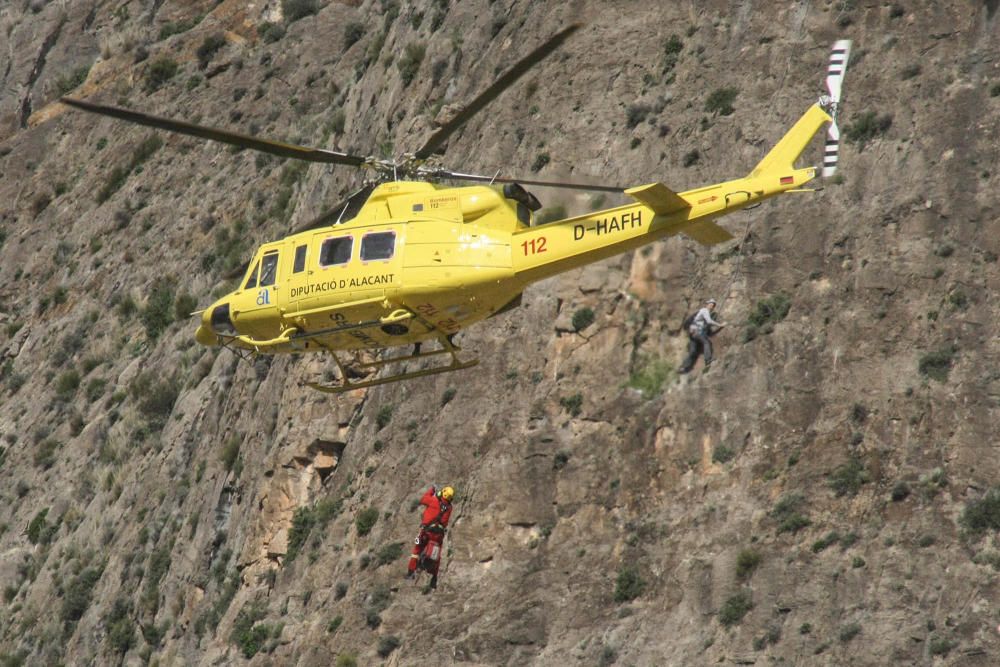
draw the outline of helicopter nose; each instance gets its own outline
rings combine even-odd
[[[199,325],[195,333],[195,340],[200,344],[206,346],[215,346],[218,341],[217,336],[209,329],[203,325]]]

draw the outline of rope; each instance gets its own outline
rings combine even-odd
[[[737,277],[740,275],[746,248],[746,242],[749,236],[752,217],[748,216],[744,234],[740,244],[740,251],[738,255],[736,266],[730,277],[730,278],[719,304],[720,312],[730,294],[733,285]]]

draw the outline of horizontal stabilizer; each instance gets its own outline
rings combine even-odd
[[[702,221],[681,229],[681,233],[693,239],[703,245],[708,246],[723,243],[734,238],[731,234],[721,227],[713,222],[709,221]]]
[[[649,185],[639,186],[625,190],[625,193],[651,208],[658,215],[666,215],[691,207],[687,201],[661,183],[654,183]]]

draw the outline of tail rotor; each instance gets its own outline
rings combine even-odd
[[[825,144],[822,177],[829,177],[835,174],[839,157],[840,133],[838,123],[838,117],[843,81],[849,60],[852,42],[848,40],[838,40],[834,45],[831,53],[826,80],[828,95],[821,100],[821,104],[833,119],[829,126],[827,139]]]

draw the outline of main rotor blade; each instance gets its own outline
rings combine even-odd
[[[282,157],[321,163],[340,164],[359,167],[365,164],[365,158],[335,151],[307,147],[254,137],[224,130],[202,126],[191,123],[155,116],[118,107],[97,104],[63,96],[59,101],[82,110],[123,120],[134,123],[196,137],[230,144],[263,152]]]
[[[516,81],[532,67],[542,60],[558,47],[573,33],[580,28],[582,24],[572,24],[552,37],[523,58],[466,106],[453,118],[436,131],[414,155],[417,159],[424,160],[431,156],[454,132]]]
[[[290,234],[295,234],[335,223],[342,220],[346,221],[355,217],[367,201],[375,186],[374,184],[367,184],[342,201],[336,206],[329,209],[319,216],[295,228]],[[252,258],[223,276],[227,280],[243,277],[252,260]]]
[[[514,183],[525,185],[555,187],[592,191],[599,191],[620,193],[624,191],[626,187],[589,184],[534,180],[496,176],[496,177],[448,171],[444,169],[423,170],[420,175],[438,178],[446,178],[458,180],[493,183]]]
[[[340,221],[347,221],[355,218],[368,199],[375,187],[375,184],[367,184],[342,201],[336,206],[329,209],[317,217],[293,229],[292,235],[313,229],[334,224]]]

